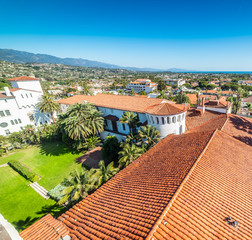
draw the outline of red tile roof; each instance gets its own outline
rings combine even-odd
[[[250,191],[252,180],[252,163],[251,159],[252,153],[252,148],[224,133],[220,131],[217,131],[202,157],[197,162],[195,167],[185,180],[171,203],[158,221],[147,239],[159,240],[164,239],[210,239],[208,240],[227,239],[239,240],[251,239],[252,233],[252,219],[251,215],[252,205],[252,191]],[[239,228],[235,228],[224,219],[230,216],[234,222],[236,220],[239,224]]]
[[[21,77],[17,77],[9,79],[7,80],[11,81],[29,81],[40,80],[40,79],[27,76],[19,76]]]
[[[183,107],[174,103],[170,104],[169,101],[163,99],[153,98],[146,98],[130,96],[117,95],[105,94],[98,94],[94,96],[82,95],[78,95],[64,99],[60,99],[58,102],[61,104],[71,105],[77,103],[82,103],[86,101],[95,105],[99,107],[103,107],[122,110],[129,111],[144,113],[152,107],[154,108],[159,105],[163,102],[168,102],[169,105],[172,105],[169,110],[166,107],[163,108],[162,112],[164,115],[164,109],[166,109],[167,110],[166,115],[170,115],[169,111],[173,109],[172,111],[178,112],[178,111],[182,112],[181,109],[185,107]],[[187,110],[182,110],[185,111]]]
[[[14,92],[22,89],[20,88],[13,88],[9,90],[11,91],[9,92]]]
[[[212,132],[198,132],[176,136],[168,136],[135,161],[92,194],[77,204],[59,218],[70,230],[70,236],[74,239],[145,239],[166,206],[197,159],[212,136]]]
[[[213,112],[206,110],[202,116],[199,116],[194,113],[194,109],[190,109],[192,110],[188,110],[186,120],[186,129],[189,130],[190,130],[205,123],[214,118],[215,118],[220,115],[220,113],[214,112]]]
[[[57,240],[61,239],[69,234],[69,232],[66,227],[63,223],[55,219],[49,214],[48,214],[42,218],[26,229],[21,232],[20,235],[24,240],[28,239],[35,240]]]
[[[174,104],[166,103],[162,103],[160,104],[151,106],[145,111],[148,113],[154,115],[172,115],[181,113],[187,111],[187,107],[183,104]]]
[[[68,228],[71,239],[167,239],[250,239],[252,232],[251,204],[252,193],[249,189],[252,185],[252,164],[251,160],[252,148],[221,131],[216,130],[213,135],[213,131],[195,132],[176,136],[170,135],[161,141],[93,193],[81,201],[58,218]],[[239,229],[234,228],[224,219],[229,216],[239,222]],[[36,239],[35,232],[23,240]]]

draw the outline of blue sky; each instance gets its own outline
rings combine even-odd
[[[44,53],[62,57],[74,57],[100,61],[124,66],[149,67],[166,69],[174,67],[193,70],[220,71],[252,71],[252,0],[207,0],[147,1],[117,0],[67,1],[63,0],[25,1],[0,0],[1,7],[0,18],[0,48],[9,48],[37,53]]]

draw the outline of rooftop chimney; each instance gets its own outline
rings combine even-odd
[[[6,94],[6,96],[12,96],[10,91],[8,87],[4,87],[4,90]]]

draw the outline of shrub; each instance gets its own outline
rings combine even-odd
[[[8,162],[9,166],[10,166],[21,175],[28,180],[32,181],[30,182],[34,182],[38,180],[39,180],[39,176],[38,176],[35,174],[29,169],[25,166],[23,165],[18,161],[13,160]]]
[[[115,136],[108,136],[105,140],[103,144],[102,150],[102,154],[103,160],[105,160],[106,165],[107,164],[113,161],[116,163],[118,162],[118,158],[119,158],[118,152],[121,150],[120,145],[120,144]]]
[[[51,198],[58,202],[64,195],[62,192],[66,187],[61,185],[60,183],[59,185],[58,185],[49,191],[48,194]]]

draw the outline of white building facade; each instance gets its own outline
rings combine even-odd
[[[4,92],[0,93],[0,135],[8,136],[11,132],[17,132],[23,129],[27,125],[33,125],[37,126],[41,125],[45,123],[51,123],[52,121],[51,117],[49,113],[44,114],[40,112],[36,106],[42,98],[43,92],[40,84],[39,79],[28,77],[23,76],[11,79],[10,80],[13,88],[11,90],[7,87],[4,88]]]
[[[157,84],[152,82],[150,81],[152,80],[146,79],[138,79],[133,82],[131,82],[125,87],[129,90],[133,90],[137,93],[142,92],[140,91],[145,91],[147,93],[154,91],[157,87]]]
[[[145,98],[117,95],[99,94],[95,96],[90,96],[80,95],[71,97],[71,98],[59,100],[62,112],[65,112],[69,106],[75,103],[91,103],[95,105],[99,111],[102,111],[105,122],[104,131],[100,135],[103,140],[108,136],[113,135],[117,137],[119,141],[123,141],[130,132],[128,125],[120,122],[120,119],[125,112],[134,112],[138,117],[139,121],[141,124],[138,129],[142,126],[148,125],[155,126],[159,130],[161,139],[170,134],[183,134],[185,131],[185,121],[187,109],[186,105],[172,103],[163,99]]]
[[[175,85],[177,85],[179,87],[185,84],[187,82],[185,80],[181,79],[166,79],[164,80],[166,84],[174,86]]]

